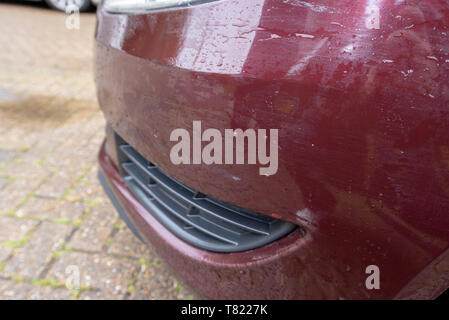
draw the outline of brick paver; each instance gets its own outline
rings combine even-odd
[[[143,244],[124,226],[97,181],[96,154],[104,136],[104,119],[97,105],[92,71],[93,37],[95,22],[95,13],[82,14],[80,31],[65,29],[65,15],[46,8],[44,4],[1,2],[0,7],[0,19],[2,26],[0,37],[0,137],[0,299],[191,299],[193,295],[180,284],[152,250]],[[73,286],[77,274],[80,281],[79,286]]]

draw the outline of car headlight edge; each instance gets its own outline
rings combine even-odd
[[[150,11],[157,10],[180,7],[187,7],[193,5],[215,1],[218,0],[104,0],[104,8],[107,12],[112,13],[140,13]]]

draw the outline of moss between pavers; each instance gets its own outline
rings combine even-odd
[[[184,289],[182,285],[180,283],[175,280],[175,290],[177,293],[178,294]]]
[[[108,248],[112,246],[113,242],[113,238],[110,237],[106,240],[105,244],[106,248]]]
[[[32,164],[38,166],[42,166],[46,163],[45,162],[43,158],[42,159],[36,160],[33,161]]]
[[[71,219],[65,218],[58,218],[56,219],[52,219],[48,220],[48,221],[61,224],[69,224],[73,223]]]
[[[74,221],[73,220],[73,225],[78,228],[80,228],[83,222],[83,221],[82,219],[78,219]]]
[[[26,203],[29,199],[35,196],[35,190],[34,190],[29,193],[23,198],[12,208],[7,212],[7,216],[16,216],[16,213],[19,207]]]
[[[161,262],[157,260],[146,258],[140,258],[139,260],[139,264],[142,265],[150,265],[155,267],[160,268],[163,266],[162,262]]]
[[[81,222],[78,220],[72,221],[71,219],[65,218],[58,218],[54,219],[42,218],[35,216],[19,216],[13,212],[11,210],[6,216],[17,219],[22,220],[29,220],[33,221],[50,222],[60,224],[68,225],[69,224],[73,224],[75,227],[80,226]]]
[[[7,175],[0,175],[0,178],[3,178],[7,180],[7,184],[10,184],[14,182],[14,180],[15,182],[17,178],[12,176],[10,176],[6,174]]]
[[[79,290],[73,290],[71,299],[74,300],[78,300],[81,293],[81,291]]]
[[[73,226],[77,227],[75,228],[79,228],[81,227],[86,216],[92,209],[94,207],[98,204],[99,204],[103,203],[103,199],[99,198],[94,198],[96,199],[86,199],[82,202],[85,204],[86,204],[86,209],[85,207],[84,212],[78,220],[72,221]]]
[[[137,277],[134,277],[128,281],[127,293],[128,292],[130,294],[134,292],[135,290],[135,285],[138,279]]]
[[[69,245],[68,245],[66,241],[64,240],[57,250],[53,252],[52,257],[53,255],[53,258],[57,259],[63,254],[61,253],[68,252],[73,252],[73,248]]]
[[[20,275],[16,275],[12,277],[11,276],[11,280],[17,283],[25,283],[30,284],[34,286],[41,287],[50,287],[55,289],[64,288],[72,292],[72,299],[77,299],[82,292],[92,290],[92,286],[81,286],[76,289],[71,289],[67,288],[66,284],[59,282],[54,278],[51,277],[47,278],[39,278],[27,279]]]
[[[35,192],[40,186],[48,181],[50,181],[49,180],[53,174],[52,173],[47,176],[48,177],[43,178],[40,182],[36,187],[36,188],[29,193],[22,199],[12,208],[7,212],[6,216],[16,217],[21,218],[17,216],[16,213],[19,207],[26,203],[29,199],[35,197]]]
[[[58,288],[65,287],[65,284],[61,283],[59,283],[56,279],[52,278],[45,278],[41,279],[39,278],[35,278],[31,280],[31,284],[44,287],[49,286],[53,288]]]
[[[147,258],[140,258],[139,260],[139,264],[142,265],[148,265],[149,263],[149,259]]]
[[[80,288],[76,289],[72,289],[72,295],[71,299],[74,300],[78,300],[81,293],[92,290],[92,287],[88,286],[80,286]]]
[[[93,199],[88,199],[84,200],[84,202],[87,206],[85,210],[86,213],[89,213],[96,205],[101,204],[105,201],[101,198],[95,198]]]
[[[26,235],[21,239],[17,241],[6,241],[0,242],[0,246],[12,248],[18,248],[23,246],[29,241],[31,237],[31,233],[30,233]]]
[[[55,278],[34,278],[30,280],[25,278],[21,275],[17,275],[13,277],[12,276],[11,280],[17,283],[25,283],[30,284],[34,286],[41,287],[50,287],[55,289],[64,288],[71,291],[72,293],[72,299],[77,300],[79,296],[82,292],[91,290],[93,289],[89,286],[80,286],[80,288],[70,290],[72,289],[67,288],[66,284],[58,282]]]
[[[57,251],[53,252],[52,257],[56,259],[57,259],[61,256],[64,251],[62,250],[55,250]]]
[[[24,277],[20,275],[16,275],[18,276],[15,276],[11,279],[15,282],[18,283],[22,283],[26,282]]]
[[[95,164],[87,165],[83,164],[82,166],[84,169],[80,176],[77,177],[73,182],[64,192],[61,196],[60,199],[65,199],[69,201],[71,201],[71,199],[76,201],[80,199],[78,199],[69,197],[70,194],[73,190],[76,185],[82,182],[82,181],[89,172],[90,170],[94,165]]]
[[[115,230],[116,229],[120,229],[124,228],[125,224],[124,226],[124,223],[120,222],[116,223],[114,225]]]

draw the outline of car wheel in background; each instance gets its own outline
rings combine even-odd
[[[91,7],[91,0],[45,0],[46,3],[51,7],[60,11],[62,11],[66,12],[66,9],[69,9],[74,6],[78,7],[81,12],[88,11]]]

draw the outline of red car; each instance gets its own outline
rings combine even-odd
[[[107,138],[99,153],[100,180],[120,213],[132,230],[144,241],[151,245],[181,277],[203,297],[225,299],[434,299],[449,287],[449,1],[445,0],[305,0],[131,1],[107,0],[99,7],[96,35],[96,78],[99,102],[107,121]],[[218,146],[227,145],[227,131],[242,134],[248,150],[247,158],[239,162],[238,157],[247,153],[236,145],[219,153]],[[261,174],[263,168],[268,169],[260,150],[268,151],[268,140],[274,166],[270,172]],[[176,153],[172,150],[185,132],[194,135]],[[210,161],[203,157],[211,136],[216,144]],[[258,159],[250,144],[257,139]]]

